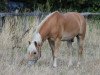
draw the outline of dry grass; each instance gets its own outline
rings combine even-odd
[[[30,68],[25,65],[19,66],[19,62],[26,52],[26,49],[28,45],[28,41],[32,38],[33,30],[34,32],[35,28],[36,19],[32,17],[23,18],[18,17],[16,20],[14,17],[7,17],[6,20],[5,25],[1,34],[0,35],[0,75],[99,75],[100,73],[100,29],[97,28],[98,24],[97,26],[98,22],[96,20],[95,22],[92,20],[88,20],[87,24],[87,32],[85,40],[84,49],[84,59],[82,65],[80,67],[76,67],[77,55],[77,48],[78,50],[76,43],[76,39],[75,42],[73,45],[74,47],[74,52],[73,56],[75,64],[73,67],[69,68],[68,69],[67,65],[69,59],[68,58],[68,49],[66,43],[67,42],[62,42],[62,44],[60,48],[59,58],[58,61],[58,65],[60,65],[56,68],[53,68],[52,65],[52,60],[51,51],[49,46],[47,42],[44,43],[42,49],[42,56],[40,60],[34,65],[31,67]],[[30,29],[29,33],[28,33],[23,36],[25,27],[26,24],[26,28]]]

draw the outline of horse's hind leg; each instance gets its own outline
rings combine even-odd
[[[83,57],[83,45],[84,37],[83,36],[79,36],[78,34],[77,38],[77,42],[79,47],[78,54],[78,66],[79,66],[81,61]]]
[[[59,48],[61,42],[60,39],[57,39],[54,41],[50,39],[48,39],[50,46],[52,50],[53,62],[53,67],[57,67],[57,60]]]
[[[73,51],[72,42],[73,41],[69,40],[68,39],[67,44],[69,51],[69,60],[68,67],[72,66],[73,64],[72,60],[73,56],[72,58]]]

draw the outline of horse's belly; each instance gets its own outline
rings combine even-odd
[[[61,40],[64,41],[66,41],[72,39],[74,38],[71,38],[71,35],[70,37],[64,36],[63,36]]]
[[[65,33],[62,35],[62,39],[60,40],[65,41],[70,40],[74,38],[76,36],[71,34],[71,33]]]

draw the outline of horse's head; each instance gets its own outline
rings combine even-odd
[[[29,46],[27,50],[28,62],[29,65],[36,63],[36,62],[41,56],[41,39],[39,34],[38,33],[35,37],[34,39],[33,37],[33,40],[30,44],[29,42]]]

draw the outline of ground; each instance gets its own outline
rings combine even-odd
[[[0,75],[99,75],[100,73],[100,29],[98,29],[96,24],[99,24],[93,21],[89,20],[87,22],[87,26],[86,37],[84,43],[84,50],[83,54],[84,58],[82,62],[81,66],[77,67],[76,65],[77,61],[77,52],[78,48],[77,46],[76,37],[74,42],[73,45],[74,51],[73,55],[73,59],[74,65],[72,67],[68,67],[68,53],[69,53],[66,42],[62,42],[59,52],[58,61],[58,67],[54,68],[52,65],[52,56],[51,51],[49,45],[47,41],[43,44],[42,49],[42,56],[35,65],[34,65],[30,67],[29,67],[26,65],[19,65],[19,63],[22,58],[26,52],[26,50],[21,50],[20,48],[16,48],[12,50],[9,48],[3,48],[5,47],[7,46],[1,47],[1,45],[2,46],[2,41],[0,41],[1,43],[0,43],[0,48],[1,48],[0,50]],[[1,38],[1,34],[0,36]]]

